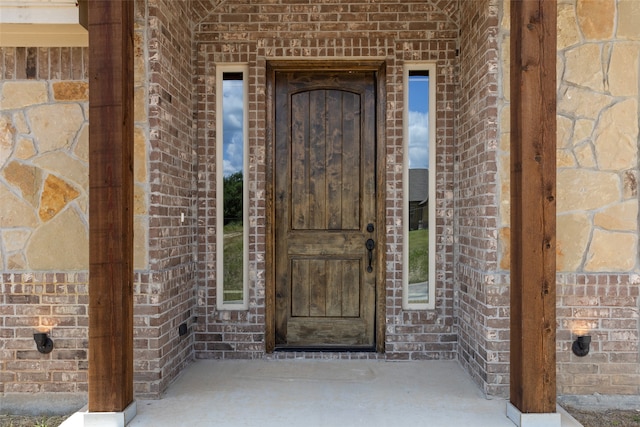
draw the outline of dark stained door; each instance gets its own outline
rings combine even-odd
[[[300,72],[276,72],[275,85],[275,225],[275,342],[276,348],[316,349],[325,348],[375,349],[376,268],[367,268],[377,257],[366,246],[367,239],[376,239],[370,225],[377,228],[376,219],[375,134],[376,124],[375,73],[338,71]]]

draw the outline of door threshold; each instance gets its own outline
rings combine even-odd
[[[375,346],[276,346],[274,350],[277,352],[342,352],[340,353],[349,352],[362,352],[375,353],[376,351]]]

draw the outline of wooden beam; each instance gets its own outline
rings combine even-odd
[[[79,24],[88,31],[88,6],[89,0],[77,0],[77,4],[79,16]]]
[[[111,0],[91,0],[88,4],[89,34],[89,166],[90,172],[89,213],[90,261],[89,298],[89,412],[122,412],[133,400],[133,149],[133,1]]]
[[[511,240],[511,327],[510,402],[523,413],[553,413],[556,409],[556,351],[555,347],[556,327],[555,240],[556,214],[555,210],[556,178],[556,0],[511,0]]]

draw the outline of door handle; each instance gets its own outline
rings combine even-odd
[[[365,246],[368,251],[368,263],[367,272],[371,273],[373,270],[372,266],[373,254],[373,250],[375,246],[375,241],[371,238],[366,241]]]

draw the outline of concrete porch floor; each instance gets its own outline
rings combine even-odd
[[[502,399],[488,400],[455,361],[393,362],[376,361],[308,360],[274,360],[240,361],[198,360],[188,367],[160,400],[138,400],[137,415],[128,426],[134,427],[189,426],[244,426],[249,427],[294,426],[317,427],[334,426],[408,426],[449,427],[453,426],[476,427],[514,427],[513,423],[505,415],[506,401]],[[562,413],[562,427],[577,427],[581,425],[567,414]]]

